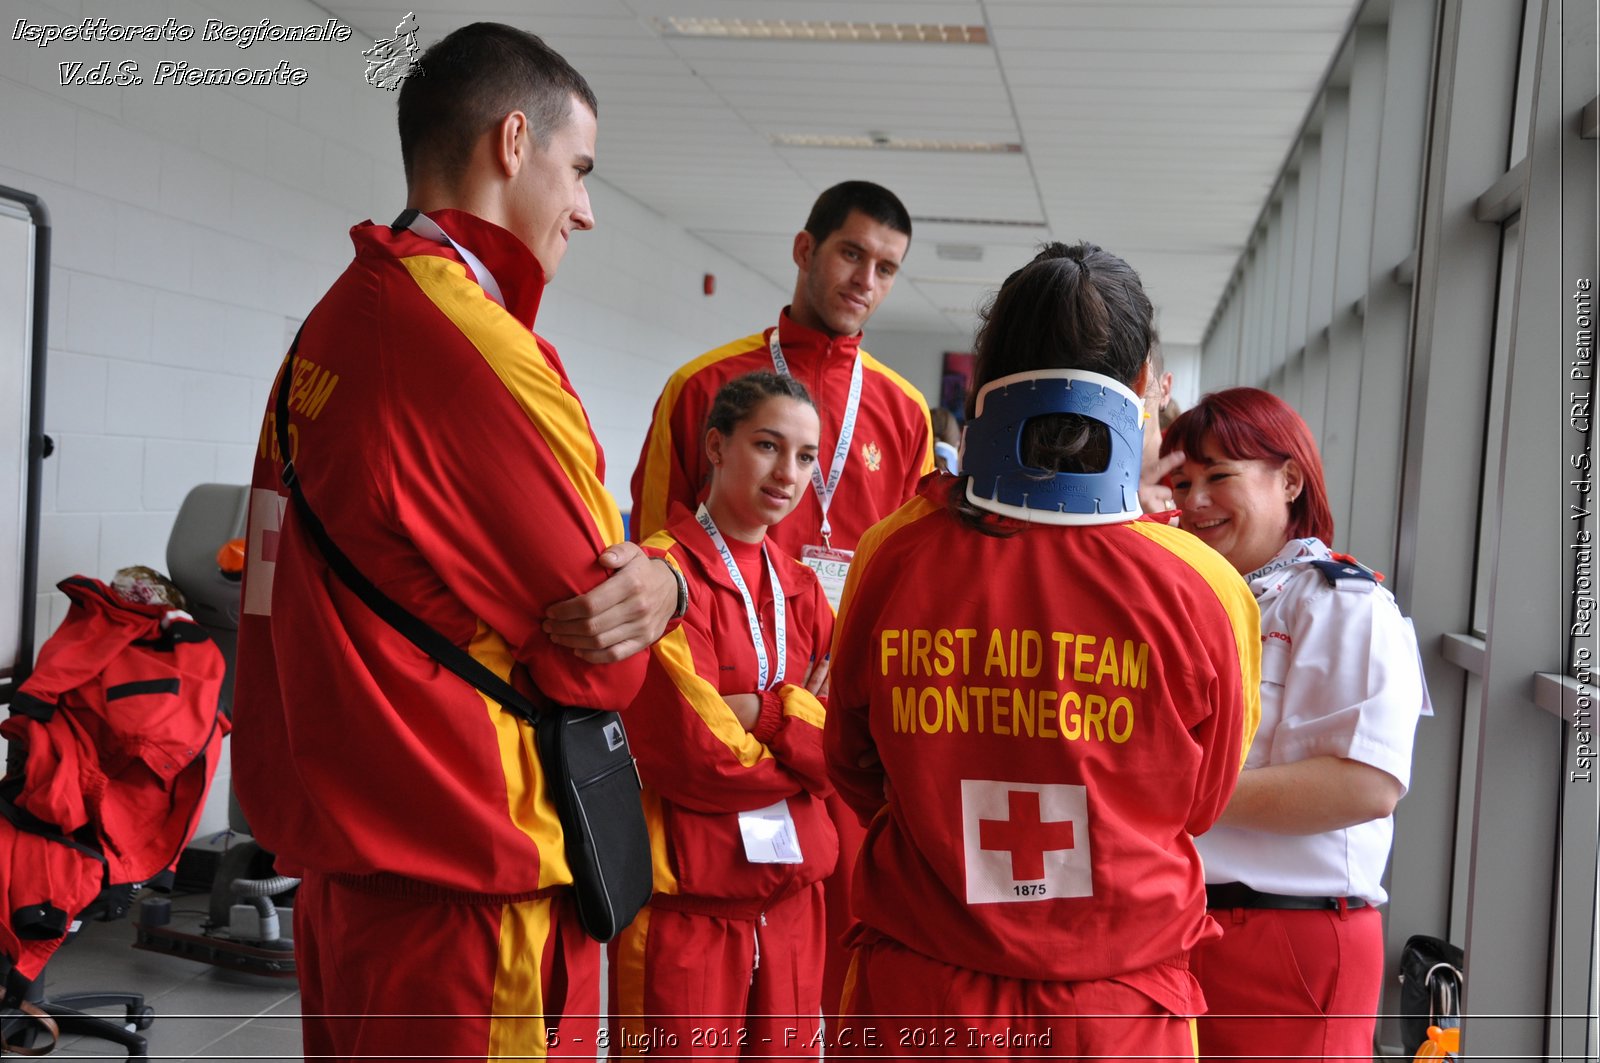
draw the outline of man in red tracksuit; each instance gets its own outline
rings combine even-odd
[[[604,458],[555,350],[531,331],[541,297],[573,231],[594,225],[583,178],[594,165],[595,100],[583,78],[534,35],[482,22],[456,31],[429,49],[399,95],[399,120],[410,207],[391,225],[361,224],[351,231],[357,256],[306,320],[289,382],[290,446],[303,491],[334,542],[387,595],[519,688],[563,704],[623,709],[637,692],[648,658],[635,652],[659,636],[680,600],[678,576],[621,539],[620,515],[603,486]],[[283,873],[303,876],[294,925],[308,1058],[539,1057],[552,1050],[595,1058],[599,951],[577,925],[562,834],[528,727],[416,649],[331,572],[282,486],[276,415],[269,404],[253,477],[238,666],[234,780],[247,817]]]
[[[948,494],[966,480],[930,479],[919,496],[870,532],[858,552],[836,634],[826,739],[831,778],[848,804],[869,824],[852,896],[855,960],[840,1040],[864,1054],[904,1057],[1052,1055],[1059,1059],[1191,1056],[1189,1017],[1204,1009],[1187,953],[1218,928],[1205,912],[1202,868],[1191,836],[1208,829],[1227,803],[1258,716],[1258,619],[1248,589],[1223,560],[1184,532],[1146,520],[1067,526],[1016,523],[1007,535],[984,535],[952,514]],[[983,580],[981,592],[953,588],[950,573]]]
[[[793,514],[771,529],[772,541],[816,570],[833,605],[837,607],[849,555],[862,534],[912,496],[921,477],[933,470],[932,428],[925,398],[906,380],[861,349],[862,328],[891,289],[912,235],[910,215],[893,192],[869,182],[848,180],[821,194],[792,247],[798,273],[792,299],[771,327],[708,352],[677,370],[660,394],[632,481],[631,535],[640,543],[704,500],[710,467],[703,450],[706,415],[723,383],[760,369],[795,376],[813,396],[823,425],[813,487]],[[830,802],[840,834],[841,859],[827,886],[829,946],[823,992],[824,1011],[831,1014],[843,984],[846,956],[837,943],[848,926],[849,877],[862,832],[851,814],[836,799]]]
[[[821,488],[804,499],[796,511],[771,530],[772,539],[797,558],[806,547],[823,545],[825,523],[833,548],[852,551],[862,533],[910,497],[921,477],[932,470],[932,436],[926,400],[905,379],[861,349],[863,326],[891,289],[911,236],[911,219],[896,196],[879,185],[850,180],[822,193],[793,245],[798,272],[793,298],[769,328],[712,350],[681,367],[662,389],[632,482],[631,534],[640,543],[704,500],[710,467],[703,450],[704,423],[715,395],[724,383],[753,370],[774,371],[797,378],[814,397],[822,423],[818,469]],[[859,398],[852,402],[853,374],[860,365]],[[834,460],[843,433],[846,445],[842,466]],[[831,496],[825,487],[837,476]]]

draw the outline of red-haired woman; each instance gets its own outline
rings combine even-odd
[[[1183,527],[1216,549],[1246,578],[1259,603],[1262,624],[1261,723],[1233,796],[1214,829],[1197,840],[1205,863],[1209,907],[1225,935],[1196,949],[1194,965],[1210,1011],[1198,1024],[1201,1057],[1371,1058],[1383,963],[1381,923],[1375,907],[1387,899],[1380,882],[1392,841],[1392,810],[1408,785],[1413,734],[1426,698],[1414,634],[1391,596],[1366,568],[1330,553],[1333,527],[1317,448],[1304,421],[1279,398],[1254,388],[1235,388],[1208,395],[1171,425],[1162,452],[1183,451],[1188,458],[1171,476]]]

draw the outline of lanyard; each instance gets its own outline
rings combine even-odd
[[[458,253],[476,277],[480,286],[491,299],[504,308],[505,302],[496,279],[484,264],[471,252],[459,244],[432,219],[420,212],[416,212],[406,227],[418,235],[437,243],[450,246]]]
[[[1318,540],[1308,538],[1289,541],[1300,544],[1300,549],[1289,557],[1277,558],[1246,576],[1246,581],[1257,598],[1281,586],[1283,581],[1278,579],[1275,583],[1270,579],[1286,568],[1317,560],[1317,548],[1323,545]]]
[[[784,679],[786,666],[786,610],[784,594],[766,546],[762,545],[762,554],[773,590],[775,618],[777,662],[775,672],[769,685],[769,663],[757,608],[746,583],[722,535],[711,518],[703,503],[695,515],[719,552],[730,576],[742,596],[758,665],[758,690],[764,692],[780,685]]]
[[[855,429],[863,379],[862,359],[858,352],[853,365],[850,388],[832,464],[825,480],[819,463],[812,466],[812,478],[822,512],[821,532],[825,544],[831,547],[831,526],[828,519],[830,505],[843,473]],[[781,376],[792,377],[779,343],[779,327],[774,327],[769,339],[769,348],[775,369]]]

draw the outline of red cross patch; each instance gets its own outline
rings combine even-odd
[[[1017,783],[986,780],[961,780],[963,843],[968,904],[1034,901],[1062,897],[1093,895],[1086,788],[1078,785]]]
[[[257,488],[252,490],[246,546],[246,563],[250,578],[246,581],[242,608],[243,614],[271,615],[271,599],[279,536],[288,499],[274,491]]]

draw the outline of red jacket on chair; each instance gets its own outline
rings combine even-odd
[[[62,625],[41,648],[33,671],[18,689],[0,732],[12,745],[19,767],[0,787],[0,973],[10,964],[30,981],[61,942],[66,926],[107,884],[141,883],[174,866],[195,829],[229,723],[218,707],[225,666],[221,652],[187,614],[167,607],[126,602],[97,580],[77,576],[57,585],[73,603]]]

